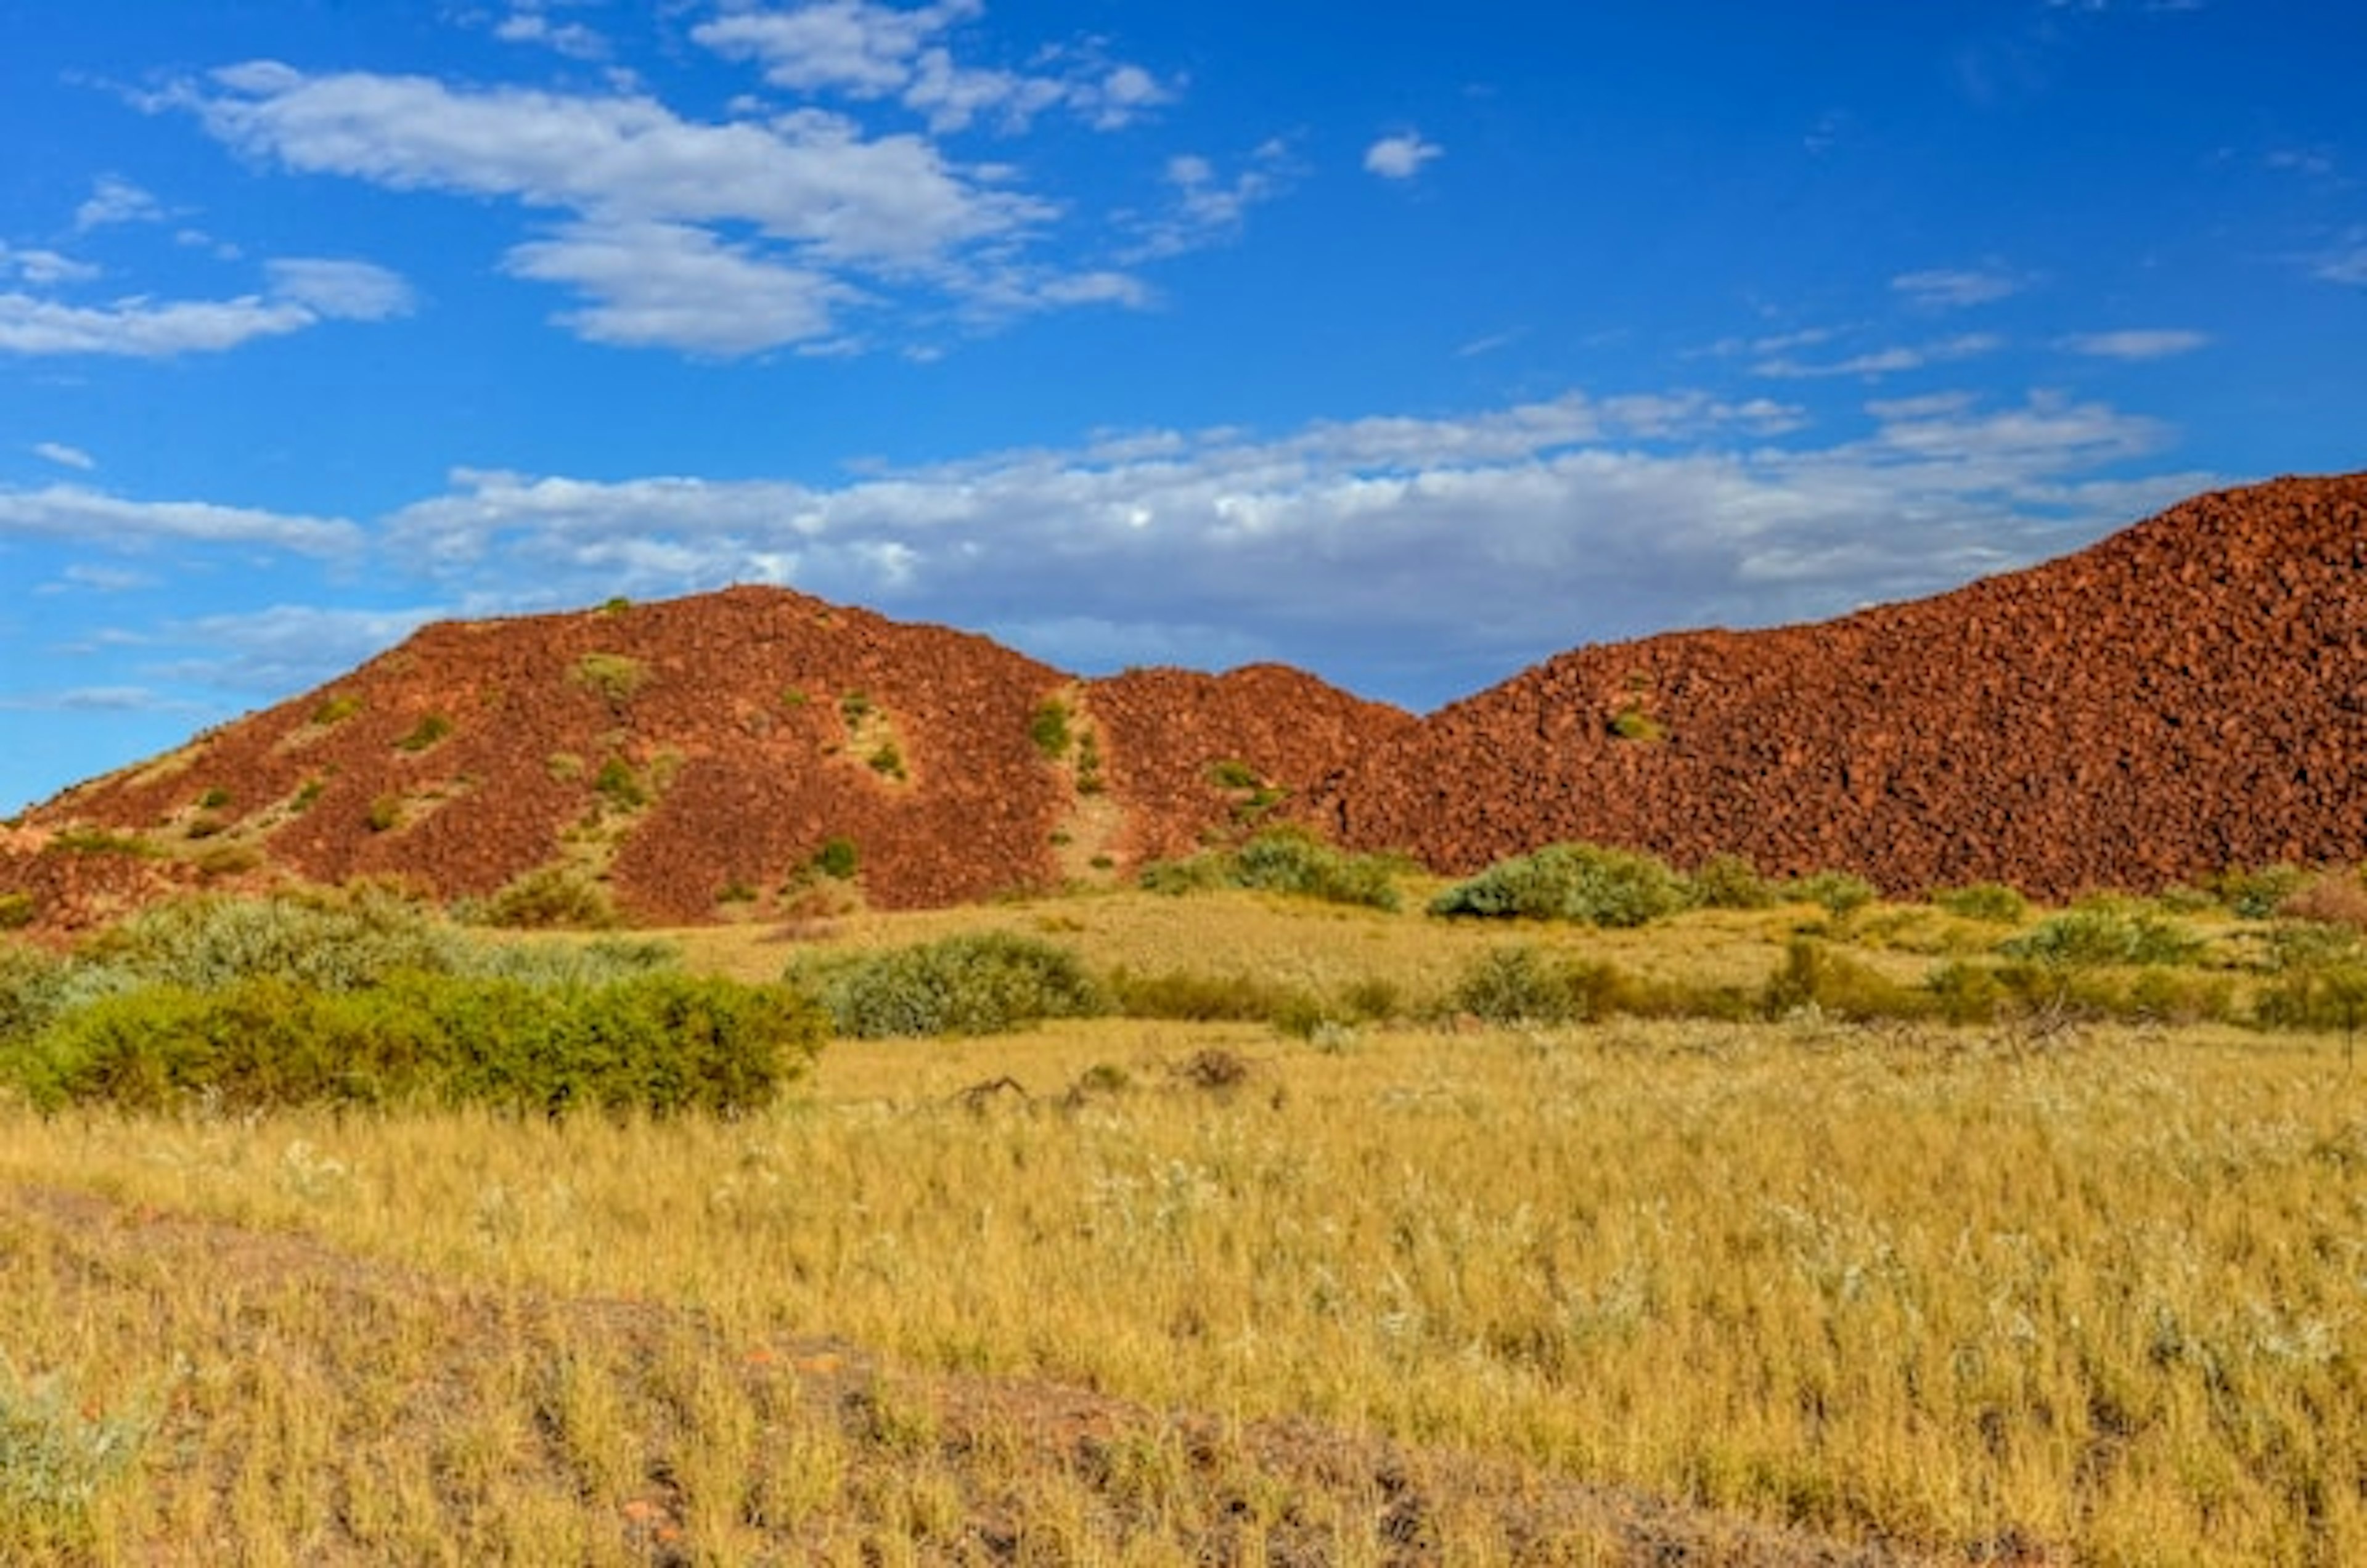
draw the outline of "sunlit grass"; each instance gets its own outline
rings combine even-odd
[[[1029,1376],[1232,1419],[1296,1415],[1785,1523],[1957,1553],[2047,1547],[2090,1561],[2346,1561],[2367,1557],[2360,1282],[2367,1278],[2367,1094],[2327,1039],[2098,1028],[2037,1050],[1976,1032],[1854,1031],[1801,1020],[1788,1025],[1626,1024],[1543,1033],[1368,1030],[1319,1051],[1258,1028],[1101,1021],[985,1042],[835,1043],[802,1100],[738,1123],[284,1117],[251,1123],[10,1116],[0,1138],[0,1177],[317,1239],[416,1275],[361,1367],[146,1366],[130,1321],[63,1325],[0,1274],[6,1344],[108,1409],[203,1394],[265,1463],[327,1466],[358,1405],[402,1404],[390,1384],[436,1377],[435,1292],[690,1309],[729,1347],[827,1332],[915,1369]],[[396,1542],[458,1493],[539,1518],[569,1499],[516,1481],[540,1401],[557,1400],[578,1494],[621,1510],[649,1441],[615,1371],[572,1382],[483,1391],[448,1428],[389,1439],[370,1504]],[[675,1404],[698,1409],[704,1496],[776,1440],[696,1348],[674,1347]],[[315,1294],[284,1286],[247,1302],[258,1341],[342,1339]],[[203,1508],[210,1528],[302,1539],[303,1504],[247,1495],[233,1476]],[[683,1510],[663,1517],[726,1556],[756,1540],[743,1509]],[[1224,1089],[1184,1069],[1210,1050],[1246,1061],[1248,1076]],[[119,1483],[108,1519],[135,1539],[160,1521]],[[172,1508],[198,1509],[168,1472],[153,1451],[143,1479]],[[828,1515],[866,1482],[855,1464],[839,1493],[780,1505]],[[1019,1090],[962,1092],[1008,1076]]]

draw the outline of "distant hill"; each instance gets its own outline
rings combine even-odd
[[[1300,671],[1267,664],[1217,676],[1160,669],[1082,681],[975,636],[746,586],[653,604],[431,626],[326,686],[203,734],[165,757],[69,789],[0,834],[0,888],[44,926],[71,931],[178,887],[392,876],[437,897],[555,901],[588,889],[636,921],[674,922],[792,910],[851,870],[874,905],[924,907],[1100,878],[1283,816],[1317,824],[1354,848],[1401,849],[1454,874],[1560,839],[1639,846],[1686,865],[1730,851],[1773,873],[1849,868],[1894,892],[1988,880],[2054,897],[2098,886],[2146,889],[2237,864],[2367,860],[2367,476],[2279,481],[2197,498],[2065,558],[1925,600],[1772,631],[1693,631],[1569,651],[1424,719],[1356,698]]]
[[[1320,810],[1347,843],[1407,848],[1441,871],[1462,872],[1557,839],[1644,847],[1686,865],[1719,851],[1745,854],[1769,873],[1848,867],[1894,893],[1990,879],[2054,897],[2103,886],[2144,891],[2237,864],[2354,863],[2367,857],[2367,476],[2276,482],[2199,497],[2063,558],[1937,596],[1818,624],[1748,633],[1697,631],[1566,652],[1367,750],[1323,791]]]

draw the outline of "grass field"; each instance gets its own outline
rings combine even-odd
[[[522,1121],[488,1112],[152,1117],[0,1111],[0,1557],[12,1562],[2334,1562],[2367,1561],[2367,1093],[2340,1033],[2024,1017],[1974,1026],[1843,1021],[1812,1006],[1770,1021],[1621,1020],[1558,1028],[1487,1028],[1423,1008],[1504,930],[1240,894],[1126,895],[683,935],[692,967],[764,979],[812,946],[870,947],[993,927],[1059,941],[1096,967],[1270,977],[1325,998],[1395,987],[1394,1020],[1290,1033],[1263,1024],[1099,1017],[979,1040],[834,1041],[789,1100],[742,1119]],[[1632,932],[1523,930],[1519,937],[1689,984],[1763,985],[1804,923],[1901,984],[2000,933],[1922,907],[1863,911],[1842,928],[1802,908],[1693,914]],[[2257,930],[2224,919],[2197,926],[2236,985]]]

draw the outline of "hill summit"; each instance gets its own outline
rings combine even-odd
[[[203,734],[169,754],[67,790],[0,835],[0,889],[42,926],[72,931],[179,887],[387,875],[444,900],[604,900],[640,922],[705,921],[741,908],[780,910],[847,876],[880,907],[935,906],[1127,873],[1270,819],[1311,822],[1353,848],[1404,850],[1445,873],[1569,839],[1646,848],[1683,865],[1731,852],[1776,874],[1847,868],[1894,892],[1992,880],[2053,897],[2101,886],[2143,890],[2239,864],[2360,862],[2367,847],[2367,476],[2288,479],[2198,497],[2068,557],[1928,599],[1764,632],[1693,631],[1573,649],[1425,718],[1354,697],[1298,671],[1265,664],[1216,676],[1161,669],[1083,681],[973,635],[829,604],[787,590],[742,587],[658,604],[433,626],[329,684]]]

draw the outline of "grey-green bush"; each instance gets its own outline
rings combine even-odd
[[[1690,899],[1684,881],[1662,861],[1644,853],[1580,843],[1549,845],[1533,853],[1502,861],[1440,894],[1429,907],[1433,914],[1450,917],[1523,918],[1564,920],[1614,928],[1638,926],[1685,908]]]
[[[1106,1010],[1105,996],[1070,951],[1042,940],[1003,931],[958,934],[936,942],[880,953],[837,956],[792,964],[786,977],[818,997],[842,1036],[870,1038],[995,1033],[1053,1018],[1092,1016]]]

